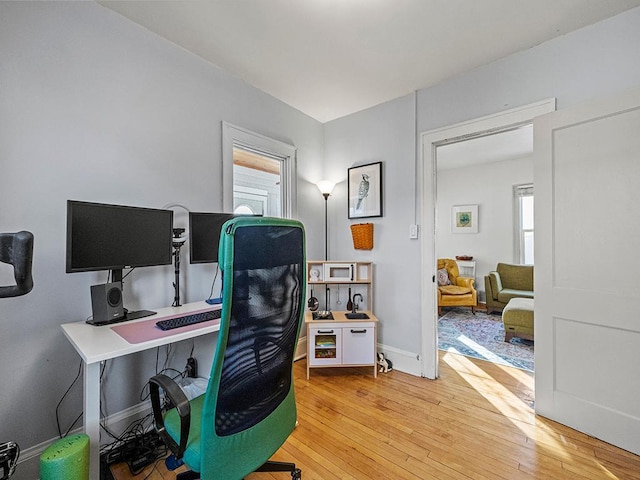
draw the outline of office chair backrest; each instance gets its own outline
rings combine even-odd
[[[305,267],[304,230],[299,222],[282,219],[250,217],[231,220],[224,225],[220,243],[219,259],[223,277],[223,302],[221,324],[203,415],[201,436],[202,440],[202,474],[213,468],[216,472],[216,478],[238,478],[246,467],[256,468],[263,464],[284,442],[295,426],[296,414],[292,372],[293,360],[304,312],[305,284]],[[242,457],[243,467],[237,471],[232,464],[238,462],[238,456]],[[221,472],[221,465],[229,470]]]

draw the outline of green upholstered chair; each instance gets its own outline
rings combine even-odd
[[[192,471],[179,474],[178,479],[189,478],[237,480],[254,471],[290,471],[292,478],[301,478],[300,470],[292,463],[270,462],[270,458],[282,445],[294,429],[297,418],[293,384],[293,360],[304,312],[305,286],[305,241],[303,226],[298,221],[270,218],[240,217],[224,223],[220,243],[219,262],[223,277],[223,299],[220,329],[206,393],[189,401],[173,381],[164,375],[157,375],[150,380],[155,427],[176,458],[185,463]],[[163,408],[161,394],[163,390],[173,408]]]

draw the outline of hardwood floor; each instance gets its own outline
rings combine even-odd
[[[304,480],[357,479],[501,479],[508,480],[531,479],[640,479],[640,457],[534,414],[533,376],[528,372],[448,353],[440,353],[440,379],[432,381],[395,371],[373,378],[369,369],[313,369],[307,382],[305,360],[297,362],[294,368],[299,416],[299,425],[282,448],[275,454],[275,460],[294,461],[301,468]],[[147,478],[155,480],[175,478],[175,472],[167,472],[161,463]],[[114,473],[116,480],[145,478],[152,468],[133,478],[125,467]],[[253,473],[246,480],[290,478],[288,474]]]

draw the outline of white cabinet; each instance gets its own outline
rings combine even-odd
[[[374,378],[377,374],[377,365],[375,352],[377,340],[376,330],[377,320],[371,312],[365,312],[369,318],[362,320],[350,320],[345,317],[346,312],[332,312],[336,320],[313,320],[311,313],[307,312],[306,318],[307,330],[307,379],[311,368],[324,367],[362,367],[369,366],[373,367]]]
[[[363,324],[352,324],[347,327],[342,328],[343,349],[342,350],[342,365],[368,365],[373,361],[375,364],[375,324],[371,323],[365,323]]]

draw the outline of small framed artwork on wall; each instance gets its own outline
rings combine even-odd
[[[348,169],[348,218],[382,217],[382,162],[378,162],[365,165],[354,167]]]
[[[461,205],[452,207],[452,233],[478,233],[478,205]]]

